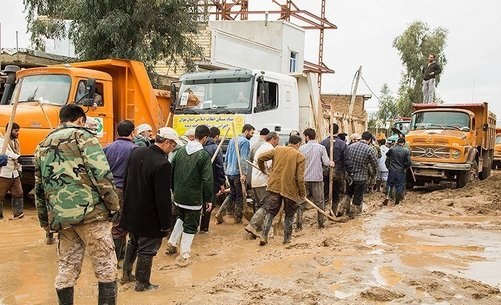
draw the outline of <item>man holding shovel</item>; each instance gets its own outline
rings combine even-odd
[[[306,191],[304,179],[305,165],[305,158],[303,154],[299,152],[299,147],[301,143],[301,137],[295,135],[291,135],[288,142],[288,146],[279,146],[260,155],[258,159],[258,165],[261,171],[266,171],[265,161],[273,160],[273,166],[269,175],[267,190],[270,194],[268,199],[263,206],[266,212],[260,245],[266,245],[268,242],[268,234],[272,225],[273,219],[278,213],[281,207],[283,201],[285,214],[284,229],[284,244],[291,242],[293,218],[299,204],[306,200]]]
[[[235,213],[234,215],[236,224],[242,223],[244,194],[242,184],[246,182],[248,167],[247,161],[249,156],[250,148],[250,139],[253,137],[255,128],[249,124],[245,124],[242,129],[242,134],[238,137],[231,139],[228,144],[226,154],[226,164],[225,173],[228,179],[230,186],[230,191],[229,200],[225,200],[223,204],[216,215],[217,224],[223,223],[223,218],[231,202],[235,202]]]

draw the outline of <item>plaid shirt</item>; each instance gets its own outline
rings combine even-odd
[[[377,166],[377,156],[375,150],[369,145],[364,141],[359,141],[359,142],[349,145],[348,149],[351,159],[352,166],[353,170],[353,181],[366,181],[368,178],[368,170],[369,164],[372,164],[375,169]]]

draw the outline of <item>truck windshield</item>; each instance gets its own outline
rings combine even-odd
[[[412,118],[411,125],[411,130],[428,129],[452,129],[464,131],[468,128],[470,128],[470,118],[468,114],[463,112],[441,111],[434,111],[432,112],[419,112],[414,114]]]
[[[40,101],[48,104],[63,105],[67,102],[71,85],[71,78],[67,75],[33,75],[27,76],[21,78],[16,86],[16,92],[13,94],[18,98],[19,102],[27,102]]]
[[[179,97],[176,103],[176,113],[184,113],[188,114],[193,113],[243,113],[250,112],[252,96],[252,80],[242,81],[215,82],[214,78],[207,83],[202,83],[198,80],[196,84],[182,82],[180,89]]]
[[[395,128],[399,129],[403,134],[407,134],[409,130],[410,125],[410,121],[402,121],[398,122],[395,122],[393,126]]]

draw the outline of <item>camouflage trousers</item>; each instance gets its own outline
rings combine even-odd
[[[58,289],[75,286],[77,280],[80,274],[85,251],[87,250],[98,282],[112,282],[116,280],[117,276],[117,261],[111,231],[111,223],[107,221],[96,221],[91,223],[78,225],[71,228],[65,229],[59,232],[58,255],[58,273],[55,280],[55,288]]]

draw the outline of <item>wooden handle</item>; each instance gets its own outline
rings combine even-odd
[[[231,128],[228,128],[225,133],[225,134],[220,141],[220,143],[219,143],[217,148],[211,159],[211,163],[213,163],[217,156],[217,155],[219,152],[225,139],[226,139],[226,137],[230,129]]]

